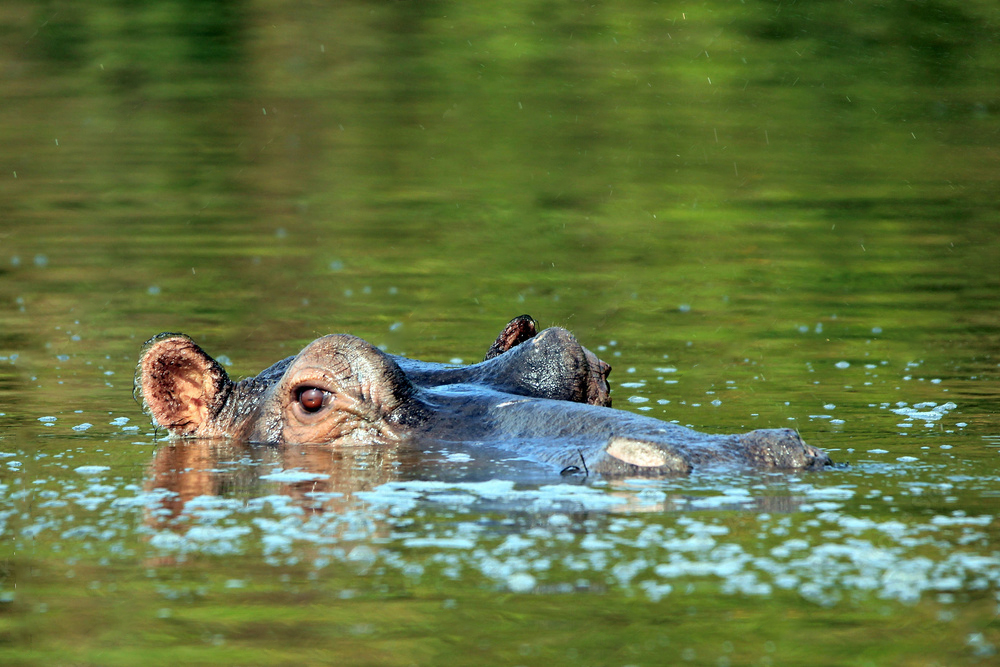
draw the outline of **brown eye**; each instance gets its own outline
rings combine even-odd
[[[300,390],[298,394],[298,401],[304,410],[311,413],[318,411],[323,405],[327,393],[317,388],[311,387]]]

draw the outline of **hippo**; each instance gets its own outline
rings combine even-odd
[[[431,442],[456,443],[504,452],[542,464],[563,475],[648,476],[685,475],[699,469],[719,467],[782,470],[822,469],[832,463],[822,450],[806,444],[793,429],[762,429],[735,435],[708,435],[673,423],[612,408],[607,378],[612,368],[584,346],[566,329],[554,327],[540,331],[531,316],[523,315],[508,323],[480,363],[465,366],[425,362],[389,354],[348,333],[323,336],[253,377],[233,382],[221,365],[184,334],[162,333],[145,342],[137,368],[135,389],[153,423],[179,438],[220,438],[270,445],[324,444],[369,447]]]

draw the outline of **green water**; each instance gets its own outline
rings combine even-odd
[[[992,664],[1000,647],[999,420],[1000,378],[1000,127],[998,9],[986,1],[597,3],[518,1],[495,6],[442,2],[12,2],[0,6],[0,663],[6,665],[562,665],[911,665]],[[611,364],[614,405],[715,433],[789,425],[849,467],[810,475],[723,474],[644,482],[506,478],[468,452],[272,450],[206,443],[171,444],[155,435],[130,394],[140,343],[160,331],[186,331],[238,376],[251,375],[325,332],[350,332],[394,352],[435,361],[478,360],[505,321],[526,311],[545,325],[564,325]]]

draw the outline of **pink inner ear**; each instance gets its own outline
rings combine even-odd
[[[145,351],[140,366],[140,389],[146,406],[150,414],[157,423],[175,434],[188,435],[194,434],[209,422],[210,408],[221,386],[226,380],[225,373],[217,363],[189,339],[177,336],[156,341]]]

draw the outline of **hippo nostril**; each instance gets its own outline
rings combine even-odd
[[[313,413],[323,407],[327,393],[320,389],[313,387],[307,387],[299,391],[297,398],[298,401],[305,411]]]

